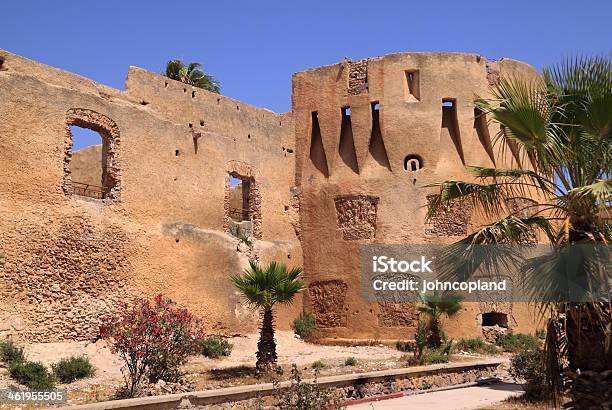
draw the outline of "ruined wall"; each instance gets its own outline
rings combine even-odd
[[[244,306],[227,278],[243,270],[250,255],[265,263],[273,259],[301,266],[301,251],[288,210],[291,205],[294,163],[293,148],[293,126],[290,115],[281,115],[179,83],[138,68],[129,68],[126,91],[119,91],[0,50],[4,63],[0,75],[0,276],[0,335],[12,333],[31,341],[47,341],[95,338],[99,316],[130,296],[164,293],[194,311],[210,332],[243,332],[256,330],[256,316]],[[237,240],[224,232],[224,205],[226,182],[238,163],[254,172],[260,199],[259,240],[253,251],[240,249]],[[70,124],[88,127],[101,133],[109,150],[105,180],[113,194],[102,200],[74,196],[72,183],[82,173],[80,153],[71,154]],[[285,329],[301,308],[300,300],[292,307],[279,309],[279,325]]]
[[[476,55],[452,53],[406,53],[316,68],[293,75],[293,113],[278,114],[177,82],[139,68],[129,68],[125,92],[1,51],[4,62],[0,72],[0,315],[0,336],[11,334],[34,342],[95,338],[99,317],[130,296],[164,293],[195,312],[210,332],[254,332],[257,316],[243,304],[227,278],[245,268],[249,257],[264,263],[274,260],[304,266],[308,288],[303,305],[317,315],[317,338],[410,339],[418,316],[413,305],[386,300],[366,304],[359,296],[359,246],[364,243],[410,243],[453,242],[482,222],[476,211],[463,205],[450,206],[425,225],[425,206],[432,191],[423,187],[438,180],[466,177],[463,165],[492,165],[495,152],[490,141],[496,132],[474,110],[475,95],[484,96],[502,74],[536,75],[531,67],[508,59],[491,63]],[[249,181],[249,228],[258,240],[250,250],[230,235],[232,198],[229,175]],[[479,335],[486,303],[472,303],[444,327],[451,336]],[[69,125],[85,126],[101,133],[103,162],[95,148],[73,153]],[[78,179],[91,179],[96,155],[106,199],[91,199],[75,195]],[[503,307],[510,317],[509,322],[517,331],[532,331],[535,325],[530,310],[516,304]],[[301,296],[292,306],[279,308],[277,323],[284,329],[303,307]]]
[[[337,64],[304,71],[293,75],[293,114],[296,136],[296,182],[300,196],[300,234],[309,289],[304,304],[317,315],[317,336],[320,340],[357,339],[391,340],[412,337],[418,317],[413,305],[386,300],[370,304],[360,296],[360,245],[368,243],[452,243],[484,222],[468,204],[453,204],[425,224],[427,199],[435,190],[427,184],[448,179],[469,179],[464,170],[464,165],[492,166],[495,157],[498,166],[511,165],[512,157],[501,156],[491,141],[498,130],[488,127],[486,119],[478,117],[474,104],[476,97],[488,97],[489,87],[501,74],[538,75],[531,66],[511,60],[492,62],[473,54],[449,53],[401,53],[354,62],[347,59]],[[444,325],[451,337],[482,335],[481,319],[484,307],[475,303],[465,303],[462,313]],[[534,331],[536,324],[527,306],[514,303],[509,322],[516,330]]]
[[[84,148],[74,152],[70,163],[71,177],[72,181],[93,185],[100,186],[102,185],[102,145],[98,144]]]

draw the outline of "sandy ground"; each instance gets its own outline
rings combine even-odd
[[[280,331],[276,334],[279,363],[288,374],[292,362],[309,371],[313,362],[320,360],[326,363],[321,375],[330,374],[350,373],[391,368],[401,366],[400,357],[404,354],[392,348],[381,346],[360,346],[354,347],[317,345],[305,342],[297,337],[290,331]],[[62,358],[81,355],[88,357],[97,370],[94,377],[77,381],[68,385],[58,385],[58,388],[67,388],[74,404],[85,401],[95,401],[109,397],[115,390],[123,384],[121,369],[122,364],[118,356],[112,354],[106,343],[101,340],[94,343],[89,342],[42,343],[25,345],[26,356],[28,360],[39,361],[48,366]],[[192,357],[184,368],[186,378],[195,383],[196,390],[211,389],[239,384],[257,383],[254,372],[258,333],[231,338],[234,347],[229,358],[211,359],[200,356]],[[0,390],[16,384],[8,375],[6,370],[0,363]],[[349,356],[357,359],[357,366],[344,366],[344,361]]]
[[[309,365],[318,360],[333,362],[340,360],[344,362],[347,357],[354,357],[358,360],[375,361],[386,361],[395,362],[404,354],[395,349],[383,346],[327,346],[308,343],[294,336],[292,331],[280,331],[276,333],[278,360],[279,364],[289,364],[294,363],[300,366]],[[214,360],[207,359],[203,357],[194,359],[189,363],[197,363],[206,366],[213,366],[217,368],[225,368],[237,366],[254,366],[257,347],[258,334],[252,334],[242,337],[236,337],[231,340],[234,346],[231,357]]]
[[[280,331],[276,333],[278,361],[283,370],[282,379],[287,379],[290,374],[291,364],[295,363],[302,371],[305,377],[312,377],[313,370],[311,366],[314,361],[321,361],[325,364],[320,372],[320,376],[354,373],[402,367],[406,366],[406,362],[400,359],[405,353],[383,345],[373,346],[326,346],[307,343],[297,337],[290,331]],[[78,404],[109,399],[123,383],[121,368],[122,364],[118,356],[112,354],[106,343],[101,340],[94,343],[86,342],[46,343],[25,345],[27,360],[39,361],[48,366],[61,359],[75,355],[86,355],[97,369],[94,377],[77,381],[68,385],[58,385],[57,388],[68,389],[68,404]],[[260,383],[254,371],[258,334],[234,337],[230,340],[234,345],[231,356],[225,358],[211,359],[200,356],[192,357],[184,367],[185,379],[190,382],[193,390],[205,390],[240,385]],[[6,370],[0,366],[0,390],[16,384],[8,376]],[[452,361],[473,360],[476,356],[455,354]],[[346,366],[344,363],[347,357],[354,357],[357,361],[355,366]],[[0,404],[0,409],[11,408]]]

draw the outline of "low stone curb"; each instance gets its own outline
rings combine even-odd
[[[233,402],[274,395],[274,388],[272,383],[259,384],[200,391],[110,401],[72,406],[64,406],[63,409],[82,410],[133,409],[145,409],[150,410],[173,409],[195,405],[208,405]],[[344,387],[357,384],[375,382],[397,378],[407,378],[451,372],[459,372],[497,366],[503,364],[504,360],[490,359],[476,362],[469,362],[450,364],[441,364],[367,372],[363,373],[349,374],[321,377],[317,380],[320,387]],[[280,382],[280,388],[285,388],[291,385],[290,381]],[[303,382],[312,382],[312,378]]]

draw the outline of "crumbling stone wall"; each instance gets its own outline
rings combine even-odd
[[[116,90],[78,76],[45,66],[0,50],[0,146],[0,247],[3,256],[0,289],[0,329],[28,336],[33,341],[93,337],[97,317],[119,299],[162,292],[193,311],[209,328],[235,332],[256,331],[254,319],[244,318],[228,276],[241,270],[249,257],[226,232],[230,173],[251,179],[250,214],[255,235],[263,244],[253,246],[260,261],[280,260],[304,267],[309,288],[305,304],[316,314],[321,336],[340,338],[403,338],[413,321],[410,308],[368,302],[360,299],[359,248],[365,241],[385,243],[447,243],[466,233],[477,221],[471,209],[450,207],[430,226],[425,227],[426,186],[439,180],[466,178],[464,164],[488,166],[491,161],[482,145],[473,134],[474,95],[488,96],[487,60],[470,53],[404,53],[306,70],[293,76],[292,113],[277,114],[133,67],[129,69],[125,90]],[[112,191],[109,201],[88,200],[72,195],[70,168],[70,123],[99,131],[107,147],[105,183]],[[355,164],[348,165],[341,156],[342,109],[349,107]],[[441,141],[442,101],[454,100],[455,141]],[[531,67],[509,59],[491,65],[504,74],[528,77],[538,75]],[[278,310],[280,328],[286,328],[302,308],[299,304]],[[423,159],[418,176],[404,169],[403,160],[411,153]],[[411,87],[419,90],[419,99],[405,100],[406,72],[418,72]],[[388,161],[382,166],[370,144],[373,134],[378,147],[384,146]],[[320,164],[309,160],[312,138],[317,140]],[[474,315],[467,313],[457,319],[463,324],[474,322]],[[462,328],[450,337],[469,336]],[[169,225],[186,229],[163,229]],[[507,166],[504,158],[497,165]]]
[[[470,202],[460,201],[456,201],[448,205],[440,207],[436,213],[429,221],[425,229],[426,235],[447,236],[466,236],[467,230],[473,211],[473,206]],[[432,196],[427,196],[428,202],[431,201]]]
[[[290,200],[294,166],[292,122],[289,114],[280,115],[219,95],[206,92],[132,66],[129,71],[125,90],[115,90],[79,76],[39,64],[0,50],[5,69],[0,72],[0,210],[0,336],[10,334],[29,342],[95,339],[99,320],[117,304],[134,296],[150,297],[161,292],[192,311],[211,332],[242,333],[256,330],[257,318],[245,314],[228,276],[243,271],[250,255],[241,252],[235,239],[224,232],[224,195],[228,171],[255,177],[251,201],[260,243],[255,244],[253,253],[264,263],[279,259],[291,266],[302,265],[301,248],[284,207]],[[106,151],[104,183],[111,190],[108,201],[73,195],[70,124],[91,129],[101,134]],[[287,330],[301,309],[299,296],[294,306],[280,308],[277,313],[278,326]],[[164,226],[189,226],[193,229],[171,230]],[[252,172],[239,165],[226,164],[248,164]]]
[[[328,281],[317,281],[309,285],[308,290],[312,303],[312,310],[316,319],[316,325],[323,328],[336,327],[346,327],[347,319],[345,308],[345,303],[347,284],[339,280],[330,280]]]
[[[386,327],[416,328],[419,318],[419,314],[414,305],[410,303],[402,302],[378,302],[378,306],[380,310],[378,317],[379,326]]]
[[[356,196],[348,196],[338,197],[334,199],[337,215],[337,223],[344,240],[363,240],[375,238],[376,232],[376,224],[377,206],[379,198],[365,195],[360,195]]]
[[[348,93],[354,95],[358,95],[368,90],[367,75],[368,59],[358,61],[354,62],[349,61],[348,64],[349,70]]]
[[[0,305],[0,335],[11,335],[29,341],[90,340],[96,338],[101,318],[124,300],[125,279],[119,272],[128,267],[129,235],[118,225],[99,226],[91,219],[78,216],[70,216],[57,221],[52,217],[46,217],[46,225],[40,226],[23,219],[12,225],[14,231],[1,235],[0,246],[4,256],[0,258],[1,284],[0,294],[5,302]],[[28,237],[17,250],[8,246],[14,239]]]

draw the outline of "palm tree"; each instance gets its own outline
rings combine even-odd
[[[255,261],[250,261],[249,266],[242,275],[234,275],[230,279],[251,306],[260,310],[262,317],[262,324],[260,330],[260,338],[258,344],[257,361],[256,366],[258,370],[264,371],[277,361],[276,344],[274,336],[274,330],[273,307],[277,304],[291,304],[296,294],[305,289],[305,283],[298,278],[303,271],[302,267],[295,267],[290,270],[282,263],[272,262],[262,269]]]
[[[166,66],[165,75],[169,78],[210,91],[211,92],[219,94],[220,92],[220,83],[211,75],[201,69],[202,65],[197,62],[193,62],[187,66],[179,59],[175,59],[168,62]]]
[[[428,294],[419,293],[421,303],[417,306],[417,310],[429,316],[430,320],[429,327],[430,332],[429,343],[431,347],[440,347],[442,343],[442,336],[440,319],[443,314],[449,317],[454,316],[461,309],[460,296],[449,293],[439,293],[437,290],[432,293],[426,293]]]
[[[475,178],[471,181],[447,181],[433,185],[439,190],[428,206],[428,218],[432,217],[439,209],[456,201],[469,201],[494,222],[481,227],[455,245],[439,261],[447,272],[460,272],[464,279],[480,268],[492,273],[498,264],[518,262],[519,270],[533,301],[537,300],[543,317],[548,317],[547,362],[549,381],[558,393],[562,383],[562,358],[567,358],[570,370],[601,372],[612,367],[612,324],[610,296],[610,254],[607,246],[612,238],[609,210],[612,200],[611,166],[612,162],[612,62],[610,56],[576,58],[544,70],[542,78],[531,81],[504,77],[492,89],[493,98],[475,103],[483,116],[487,115],[502,128],[493,141],[502,156],[508,147],[513,157],[511,169],[467,167]],[[523,245],[538,231],[543,232],[551,246],[551,253],[542,256],[519,258],[508,245],[493,253],[476,250],[488,244]],[[560,273],[567,272],[568,259],[574,264],[574,273],[580,278],[584,291],[580,299],[562,284]],[[512,200],[525,197],[536,202],[515,208],[507,206]],[[603,294],[597,294],[598,285]]]

